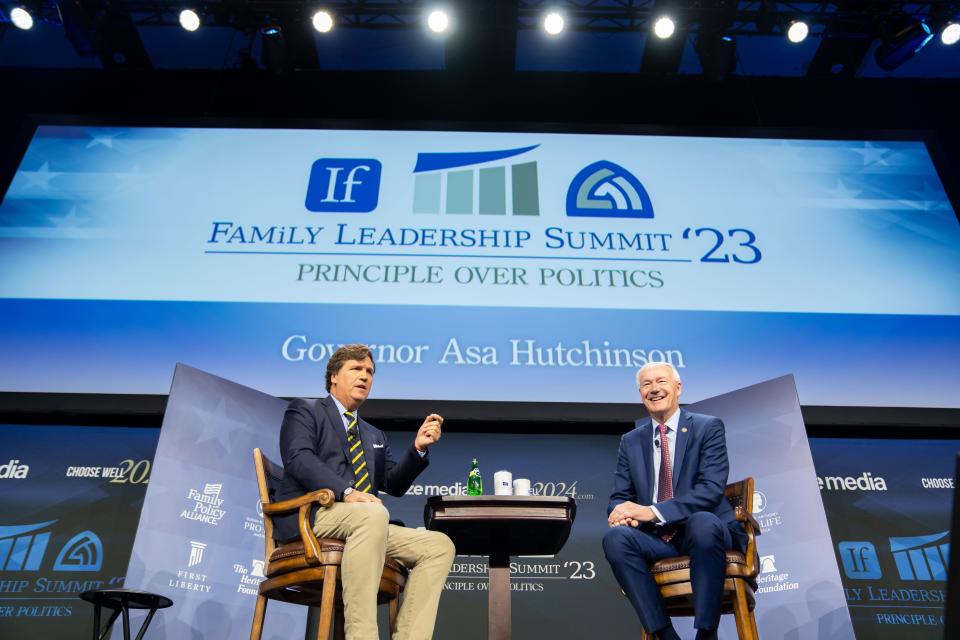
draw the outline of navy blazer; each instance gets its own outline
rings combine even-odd
[[[681,408],[673,455],[673,482],[674,498],[654,504],[668,524],[681,524],[692,514],[702,511],[712,512],[727,525],[739,530],[734,512],[724,495],[729,469],[723,422],[717,417],[689,412]],[[631,501],[643,505],[651,505],[654,492],[654,464],[659,465],[659,460],[653,460],[653,425],[650,418],[636,421],[637,427],[621,437],[613,490],[608,507],[608,515],[620,502]]]
[[[338,501],[342,499],[343,491],[354,482],[345,427],[337,406],[331,396],[317,400],[295,399],[291,401],[285,413],[280,432],[280,452],[285,471],[285,475],[276,496],[277,500],[291,499],[322,488],[333,489]],[[429,453],[421,458],[412,442],[398,460],[394,459],[384,433],[360,418],[359,431],[374,496],[381,491],[398,497],[404,495],[420,472],[429,464]],[[283,542],[298,537],[296,514],[275,518],[275,537]]]

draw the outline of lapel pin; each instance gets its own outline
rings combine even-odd
[[[683,432],[687,432],[689,430],[685,427],[684,427],[680,430]]]

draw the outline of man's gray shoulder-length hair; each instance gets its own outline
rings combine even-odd
[[[636,383],[639,388],[641,378],[645,371],[655,367],[665,367],[670,369],[674,381],[681,382],[681,379],[678,371],[672,363],[668,362],[647,362],[636,372]]]

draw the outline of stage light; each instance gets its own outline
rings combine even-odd
[[[654,32],[657,37],[661,39],[667,39],[673,35],[676,27],[674,22],[669,16],[663,16],[658,18],[654,24]]]
[[[960,41],[960,24],[953,22],[946,25],[941,32],[941,40],[944,45],[953,45]]]
[[[548,35],[555,36],[560,34],[564,29],[565,24],[564,17],[558,12],[553,11],[546,14],[543,21],[543,29]]]
[[[289,69],[288,53],[285,40],[281,27],[274,25],[270,25],[261,29],[262,42],[261,55],[261,61],[268,71],[273,74],[285,74]]]
[[[427,20],[428,28],[433,32],[439,34],[444,33],[449,29],[450,23],[450,18],[447,12],[443,10],[437,9],[429,13]]]
[[[10,11],[10,18],[12,23],[18,28],[24,30],[30,30],[34,24],[33,18],[29,11],[22,7],[16,7]]]
[[[736,66],[736,42],[734,38],[728,35],[723,35],[715,33],[701,33],[694,42],[694,49],[700,62],[704,76],[714,80],[721,80],[734,70]]]
[[[332,14],[325,10],[319,10],[312,16],[312,24],[316,31],[322,33],[327,33],[332,30],[334,23]]]
[[[893,71],[915,55],[933,38],[933,34],[929,26],[921,21],[908,23],[883,41],[874,53],[875,60],[878,66],[887,71]]]
[[[804,21],[800,20],[796,20],[791,22],[788,28],[787,33],[788,40],[793,43],[800,43],[804,41],[809,34],[809,25]]]
[[[189,32],[195,32],[200,26],[201,21],[198,14],[192,9],[183,9],[179,15],[179,22],[182,28]]]

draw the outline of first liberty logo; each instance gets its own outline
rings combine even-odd
[[[367,159],[322,158],[315,161],[311,169],[305,205],[309,211],[331,213],[365,213],[373,211],[377,207],[382,166],[378,160]]]

